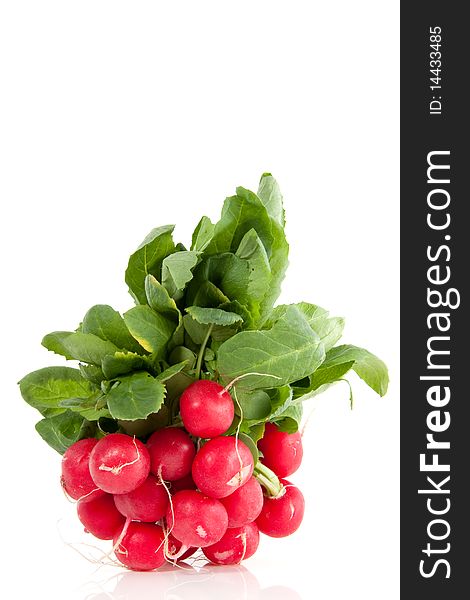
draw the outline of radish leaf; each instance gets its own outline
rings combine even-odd
[[[126,349],[137,353],[143,354],[144,350],[131,335],[121,315],[110,306],[106,305],[95,305],[86,313],[81,327],[81,331],[86,334],[93,334],[99,337],[103,340],[113,342],[119,349]]]
[[[125,280],[129,288],[130,293],[139,304],[146,304],[145,283],[145,279],[148,274],[154,275],[157,279],[161,279],[161,266],[164,258],[175,251],[175,246],[172,237],[172,233],[174,229],[174,225],[166,225],[152,230],[132,255],[129,260],[125,275]]]
[[[160,355],[173,334],[175,330],[175,324],[167,318],[153,310],[148,306],[141,305],[131,309],[124,314],[124,319],[127,326],[132,335],[146,351]]]
[[[318,367],[324,361],[325,351],[319,337],[311,328],[301,311],[296,306],[289,306],[284,314],[273,326],[270,330],[240,332],[222,344],[218,352],[218,369],[224,381],[228,382],[236,377],[249,373],[256,372],[264,375],[250,375],[241,380],[238,384],[240,388],[252,389],[278,387],[298,380],[306,376]]]
[[[30,373],[23,378],[19,383],[21,393],[25,401],[42,413],[46,409],[58,409],[60,401],[71,398],[77,398],[84,399],[89,397],[96,389],[94,385],[84,379],[81,374],[77,369],[66,367],[46,367]]]
[[[223,326],[227,326],[242,322],[242,317],[236,313],[230,312],[216,308],[204,308],[196,306],[191,306],[186,308],[186,312],[198,323],[207,325],[212,324]]]
[[[108,408],[113,418],[123,420],[134,420],[146,418],[149,414],[157,412],[162,406],[166,392],[165,387],[162,383],[146,373],[137,373],[130,376],[123,377],[120,382],[107,393],[107,400]]]
[[[182,251],[171,254],[164,259],[162,265],[162,283],[172,298],[177,298],[185,287],[188,282],[193,278],[192,270],[196,265],[198,261],[198,253],[191,251]]]

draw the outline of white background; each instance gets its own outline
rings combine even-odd
[[[228,598],[389,600],[398,598],[398,410],[398,2],[355,1],[192,1],[154,2],[17,0],[0,4],[1,151],[2,453],[2,589],[12,597],[122,600]],[[271,171],[280,183],[285,199],[291,265],[283,289],[282,301],[310,300],[347,319],[344,341],[369,348],[389,363],[391,378],[390,393],[381,400],[359,380],[352,378],[357,405],[349,411],[347,386],[338,385],[307,406],[307,413],[313,412],[304,434],[305,460],[293,479],[307,496],[307,513],[301,529],[289,539],[275,540],[263,537],[258,553],[241,568],[125,575],[113,566],[97,570],[63,542],[91,542],[75,524],[74,507],[63,498],[58,481],[60,458],[33,431],[38,415],[22,401],[15,383],[30,370],[62,362],[40,346],[42,335],[53,330],[75,328],[90,305],[106,302],[123,311],[132,305],[122,278],[128,256],[153,226],[177,222],[177,237],[186,242],[202,213],[216,219],[223,200],[238,185],[256,189],[262,171]]]

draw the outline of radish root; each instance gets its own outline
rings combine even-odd
[[[247,536],[245,532],[242,532],[239,537],[241,538],[243,546],[243,550],[242,555],[239,561],[239,565],[244,559],[246,554],[247,548]]]
[[[111,566],[122,567],[122,564],[112,558],[109,553],[107,553],[97,546],[83,542],[74,543],[67,541],[61,531],[60,524],[64,519],[58,519],[56,523],[57,530],[60,538],[63,543],[74,551],[91,564],[97,566],[97,570],[104,566]],[[83,552],[79,547],[92,549],[100,554],[100,558],[91,557]]]
[[[237,455],[239,461],[240,469],[237,474],[238,480],[238,486],[240,486],[242,482],[243,478],[243,471],[244,465],[240,454],[238,444],[239,440],[239,436],[242,420],[243,422],[243,410],[238,400],[235,387],[233,393],[235,401],[239,409],[240,413],[240,419],[237,425],[236,433],[235,438],[235,447]]]
[[[120,545],[127,532],[130,523],[131,523],[132,519],[128,517],[127,516],[125,523],[121,532],[116,542],[113,546],[111,551],[109,554],[114,551],[115,553],[117,552],[126,556],[127,556],[128,553],[126,548],[122,547],[120,547]],[[122,548],[123,550],[120,549]]]
[[[170,492],[168,484],[163,480],[162,475],[162,465],[160,465],[158,471],[158,479],[167,494],[169,501],[170,508],[172,517],[172,525],[169,530],[163,523],[162,528],[164,532],[164,538],[162,542],[158,547],[155,552],[159,551],[163,544],[164,550],[164,554],[166,561],[173,562],[170,558],[174,558],[169,551],[169,537],[173,529],[175,520],[174,515],[174,509],[172,500],[172,496]],[[187,546],[183,552],[184,553],[188,548]]]
[[[277,376],[269,374],[256,372],[249,372],[236,377],[223,389],[224,390],[218,393],[221,394],[230,391],[234,384],[240,380],[246,377],[251,376],[255,376],[272,377],[272,378],[280,380],[282,378]]]

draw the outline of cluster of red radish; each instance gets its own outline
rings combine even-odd
[[[113,541],[115,555],[122,564],[133,570],[153,570],[163,565],[166,560],[173,562],[190,557],[199,547],[210,561],[216,564],[234,564],[253,555],[259,545],[259,532],[274,537],[284,537],[296,531],[303,519],[304,501],[301,491],[284,479],[299,467],[302,457],[301,435],[282,432],[274,425],[267,422],[264,437],[257,443],[263,457],[255,468],[253,456],[247,445],[237,436],[223,435],[231,426],[234,416],[234,404],[228,391],[217,383],[209,380],[199,380],[190,385],[180,397],[180,410],[184,428],[172,426],[155,431],[145,444],[135,437],[121,433],[111,433],[98,440],[94,438],[82,439],[71,446],[63,456],[61,481],[65,492],[77,501],[78,516],[86,530],[98,538]]]

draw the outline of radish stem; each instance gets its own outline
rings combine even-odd
[[[285,490],[284,486],[280,483],[279,479],[273,471],[258,461],[254,469],[253,475],[259,482],[267,491],[269,497],[277,498],[282,496]]]

